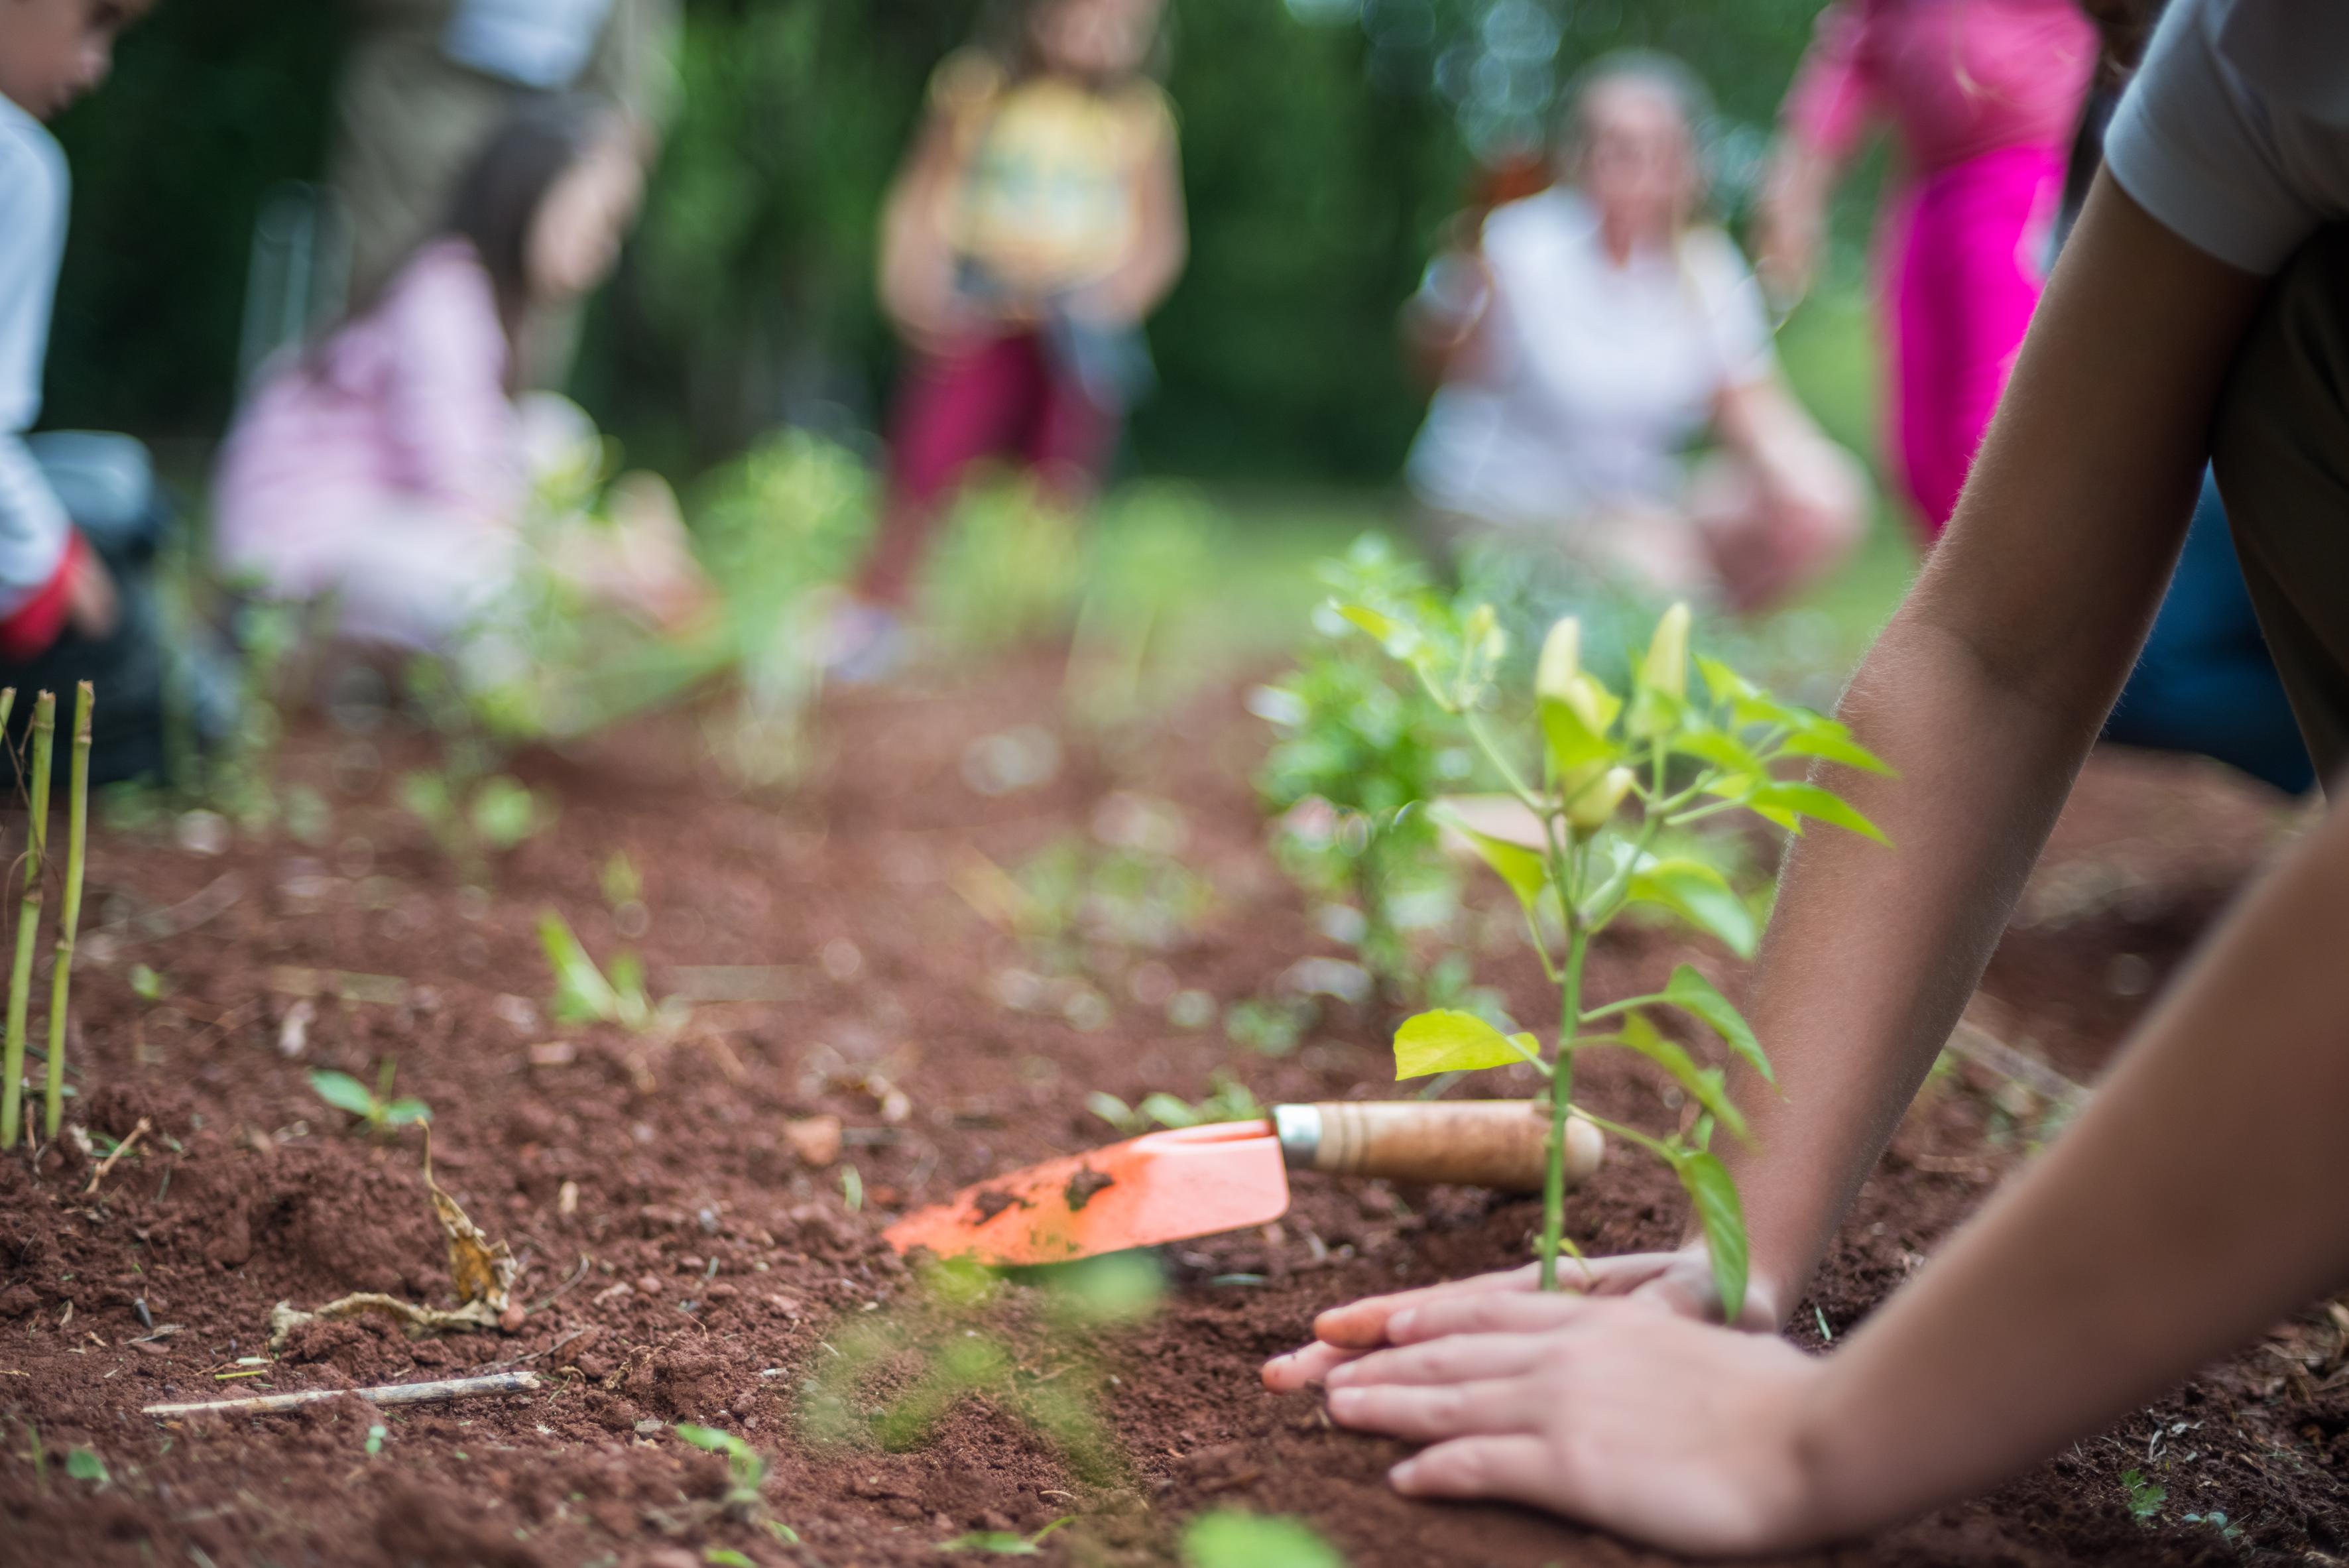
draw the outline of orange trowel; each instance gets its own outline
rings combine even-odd
[[[1406,1181],[1479,1185],[1512,1192],[1538,1191],[1545,1174],[1549,1109],[1537,1101],[1351,1102],[1275,1106],[1265,1119],[1159,1131],[1081,1154],[1060,1157],[966,1189],[947,1202],[910,1213],[885,1233],[899,1253],[923,1247],[942,1257],[966,1256],[991,1265],[1018,1266],[1061,1262],[1264,1224],[1281,1216],[1289,1206],[1289,1170]],[[1568,1126],[1567,1182],[1576,1186],[1596,1169],[1604,1150],[1599,1130],[1577,1117]]]

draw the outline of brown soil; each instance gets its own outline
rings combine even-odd
[[[488,898],[470,893],[394,806],[391,779],[421,742],[311,728],[288,748],[286,774],[328,793],[336,820],[324,846],[244,841],[213,857],[119,833],[94,841],[75,1118],[111,1139],[148,1117],[156,1130],[99,1182],[71,1144],[0,1160],[0,1563],[692,1564],[715,1546],[762,1563],[932,1563],[949,1537],[1081,1517],[1043,1547],[1048,1563],[1167,1563],[1181,1521],[1216,1505],[1302,1514],[1363,1564],[1619,1563],[1642,1554],[1524,1511],[1407,1504],[1380,1483],[1397,1449],[1330,1429],[1313,1398],[1260,1393],[1257,1363],[1296,1342],[1322,1304],[1521,1259],[1535,1205],[1473,1192],[1301,1181],[1284,1222],[1166,1250],[1164,1301],[1140,1325],[1070,1319],[1065,1292],[1022,1281],[984,1296],[918,1283],[877,1238],[886,1215],[1026,1162],[1112,1137],[1082,1106],[1086,1092],[1201,1094],[1228,1067],[1266,1100],[1387,1095],[1380,1019],[1339,1008],[1285,1058],[1165,1022],[1176,985],[1227,1001],[1270,995],[1296,959],[1331,952],[1268,859],[1246,781],[1256,727],[1225,696],[1114,748],[1064,731],[1065,765],[1049,784],[993,799],[972,792],[958,766],[974,738],[1061,720],[1049,669],[843,703],[826,717],[835,761],[796,794],[746,798],[705,767],[692,719],[674,716],[523,769],[564,803],[558,829],[508,857]],[[2342,1332],[2312,1316],[2002,1490],[1822,1562],[1984,1563],[2315,1558],[2349,1542],[2349,1393],[2336,1386]],[[2197,765],[2100,757],[1993,970],[1981,1022],[2075,1077],[2091,1076],[2181,953],[2293,819]],[[975,912],[968,871],[1135,815],[1124,790],[1176,803],[1217,903],[1203,927],[1166,952],[1087,951],[1091,1002]],[[1969,1068],[1937,1078],[1869,1186],[1800,1320],[1802,1336],[1845,1333],[2022,1157],[2045,1106]],[[437,1175],[478,1222],[525,1256],[520,1331],[410,1342],[378,1319],[311,1325],[263,1361],[269,1309],[370,1289],[452,1305],[415,1138],[371,1140],[307,1089],[315,1067],[372,1078],[384,1058],[433,1107]],[[533,923],[556,907],[599,956],[639,945],[657,994],[710,979],[684,966],[763,965],[761,1002],[704,1004],[675,1039],[552,1026]],[[287,1416],[150,1419],[143,1403],[450,1377],[523,1363],[545,1377],[541,1393],[384,1413],[346,1398]],[[1679,1219],[1668,1178],[1616,1157],[1572,1209],[1583,1244],[1610,1251],[1665,1242]],[[727,1506],[725,1464],[673,1436],[680,1420],[739,1432],[771,1459],[765,1505],[798,1546]],[[1617,1116],[1669,1117],[1658,1081],[1619,1066],[1585,1072],[1592,1102]],[[1598,955],[1600,994],[1661,978],[1682,952],[1635,935]],[[650,930],[628,944],[598,882],[616,851],[642,872]],[[1539,982],[1497,931],[1479,968],[1532,1014]],[[2118,1477],[2134,1467],[2168,1489],[2157,1523],[2132,1520]],[[78,1448],[104,1458],[106,1485],[67,1474]],[[829,1115],[846,1130],[835,1165],[827,1130],[784,1124]],[[2183,1516],[2214,1510],[2241,1531],[2234,1542]],[[134,965],[162,977],[160,1000],[134,994]]]

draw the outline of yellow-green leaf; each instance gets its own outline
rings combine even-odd
[[[1341,604],[1337,606],[1339,613],[1346,619],[1383,645],[1390,641],[1403,627],[1392,617],[1364,606],[1353,604]]]
[[[1724,1078],[1719,1069],[1700,1066],[1682,1047],[1661,1034],[1643,1014],[1632,1011],[1620,1019],[1623,1045],[1661,1067],[1722,1126],[1743,1141],[1750,1138],[1744,1117],[1727,1094]]]
[[[1685,602],[1673,603],[1660,618],[1640,672],[1639,684],[1644,689],[1672,699],[1676,704],[1685,696],[1689,638],[1692,614]]]
[[[1853,738],[1847,727],[1836,720],[1821,718],[1785,741],[1781,749],[1787,755],[1813,758],[1889,777],[1898,776],[1890,767]]]
[[[1775,1083],[1775,1072],[1754,1032],[1735,1006],[1694,968],[1684,964],[1677,967],[1661,995],[1667,1003],[1701,1019],[1720,1036],[1732,1051],[1753,1066],[1765,1080]]]
[[[1773,812],[1792,814],[1822,821],[1888,845],[1890,841],[1868,819],[1830,791],[1807,782],[1785,781],[1768,784],[1755,789],[1746,803],[1759,813],[1771,817]]]
[[[1627,892],[1631,901],[1661,906],[1717,938],[1741,957],[1752,957],[1759,936],[1752,911],[1717,870],[1699,861],[1677,858],[1654,861],[1634,872]]]
[[[1529,1033],[1506,1037],[1483,1019],[1466,1012],[1445,1009],[1421,1014],[1405,1021],[1397,1031],[1393,1044],[1398,1080],[1452,1071],[1475,1070],[1539,1060],[1537,1040]]]
[[[1489,835],[1469,825],[1457,811],[1438,804],[1429,813],[1443,825],[1459,833],[1493,871],[1502,877],[1529,913],[1533,913],[1550,880],[1544,856],[1530,848]]]
[[[1594,764],[1604,764],[1611,757],[1611,749],[1601,727],[1596,727],[1587,715],[1587,705],[1546,697],[1537,702],[1538,715],[1553,772],[1559,779],[1570,779],[1587,771]]]
[[[1717,1157],[1704,1150],[1682,1153],[1674,1161],[1676,1174],[1691,1196],[1708,1249],[1725,1321],[1734,1326],[1743,1311],[1749,1274],[1749,1246],[1740,1198],[1733,1179]]]

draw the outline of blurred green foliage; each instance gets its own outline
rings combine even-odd
[[[1709,135],[1728,206],[1748,188],[1767,124],[1806,39],[1817,0],[1174,0],[1170,91],[1181,116],[1194,261],[1151,332],[1164,385],[1133,426],[1133,458],[1142,469],[1225,478],[1389,480],[1416,422],[1420,398],[1396,355],[1393,320],[1436,234],[1471,183],[1471,141],[1487,149],[1551,119],[1558,84],[1596,54],[1629,44],[1673,49],[1713,85],[1722,114]],[[877,209],[937,58],[969,37],[980,0],[689,0],[681,67],[688,95],[625,273],[595,312],[578,387],[636,459],[679,475],[731,454],[778,421],[852,437],[879,428],[895,355],[870,288]],[[313,0],[173,0],[128,39],[114,83],[59,127],[77,167],[76,227],[52,355],[50,424],[103,424],[150,434],[216,434],[229,410],[249,239],[260,195],[274,181],[316,176],[326,161],[334,70],[347,7]]]

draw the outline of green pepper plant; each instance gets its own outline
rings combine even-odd
[[[1506,644],[1492,611],[1480,607],[1453,629],[1417,624],[1387,609],[1348,603],[1340,612],[1414,672],[1428,697],[1456,718],[1526,818],[1528,844],[1471,825],[1456,809],[1435,801],[1430,812],[1462,835],[1521,902],[1533,946],[1561,999],[1557,1042],[1546,1055],[1532,1032],[1507,1035],[1470,1013],[1435,1009],[1404,1021],[1394,1039],[1398,1078],[1528,1063],[1548,1080],[1550,1127],[1539,1255],[1541,1288],[1557,1289],[1557,1253],[1575,1250],[1563,1233],[1564,1155],[1570,1113],[1666,1162],[1689,1192],[1706,1241],[1725,1318],[1734,1322],[1744,1303],[1749,1250],[1736,1183],[1709,1145],[1716,1126],[1743,1140],[1748,1128],[1720,1068],[1704,1066],[1652,1022],[1651,1010],[1673,1009],[1707,1026],[1765,1081],[1775,1081],[1766,1054],[1736,1007],[1693,967],[1681,965],[1662,991],[1593,1005],[1584,992],[1585,965],[1596,936],[1639,904],[1716,937],[1744,957],[1756,939],[1751,911],[1720,871],[1698,860],[1658,852],[1664,831],[1743,810],[1796,834],[1816,821],[1885,841],[1875,825],[1818,782],[1778,776],[1782,766],[1822,762],[1883,774],[1889,770],[1837,721],[1774,697],[1722,663],[1698,658],[1703,696],[1689,688],[1691,611],[1677,604],[1661,615],[1625,697],[1580,665],[1580,624],[1571,617],[1555,623],[1539,654],[1533,697],[1539,766],[1532,770],[1495,729],[1495,677]],[[1585,1051],[1630,1049],[1662,1068],[1699,1109],[1692,1128],[1659,1137],[1573,1106],[1574,1067]]]

